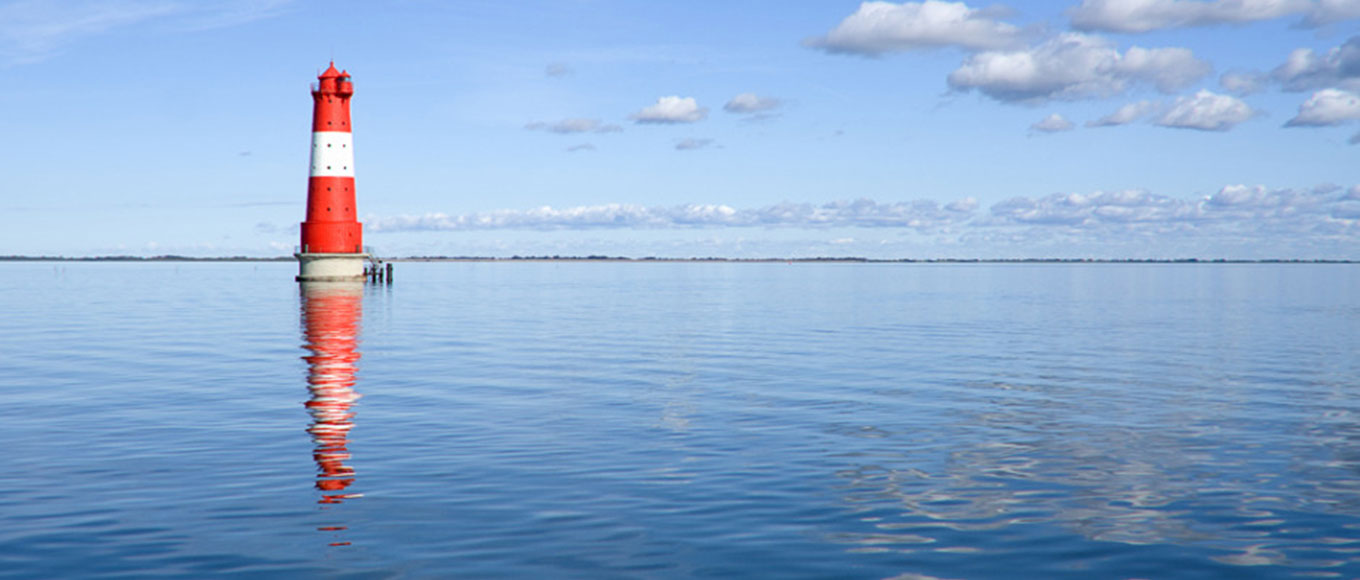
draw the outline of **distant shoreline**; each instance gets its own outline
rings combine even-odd
[[[650,257],[637,258],[590,255],[586,256],[517,256],[507,257],[445,256],[417,256],[382,258],[386,262],[583,262],[682,263],[851,263],[994,264],[1272,264],[1356,264],[1359,260],[1327,259],[1216,259],[1192,258],[1155,259],[1026,258],[1018,259],[920,258],[903,258],[895,259],[852,257],[781,258],[726,258],[714,257],[692,258]],[[290,256],[262,257],[229,256],[225,257],[195,257],[168,255],[146,257],[121,255],[84,257],[52,256],[12,256],[0,256],[0,262],[292,262],[296,259]]]

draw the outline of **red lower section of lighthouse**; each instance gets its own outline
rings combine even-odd
[[[306,220],[302,224],[301,236],[303,253],[362,253],[362,226],[356,219],[354,177],[315,176],[310,179]]]
[[[341,222],[313,222],[309,221],[301,223],[302,253],[362,253],[362,235],[361,224],[353,221]]]

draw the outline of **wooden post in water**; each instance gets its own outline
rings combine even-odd
[[[386,265],[386,284],[392,284],[393,267],[392,263],[388,262]]]

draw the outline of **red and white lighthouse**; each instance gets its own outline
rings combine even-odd
[[[364,263],[368,256],[363,252],[362,225],[357,220],[352,131],[350,119],[350,100],[353,94],[353,86],[348,72],[337,71],[333,63],[319,77],[311,92],[314,102],[310,177],[305,221],[301,225],[301,247],[297,257],[299,261],[298,281],[345,280],[361,280],[364,275]]]

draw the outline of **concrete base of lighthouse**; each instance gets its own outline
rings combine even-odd
[[[364,271],[364,265],[369,258],[369,254],[359,253],[295,253],[295,257],[299,260],[299,274],[295,279],[300,282],[325,281],[361,281],[365,280]]]

